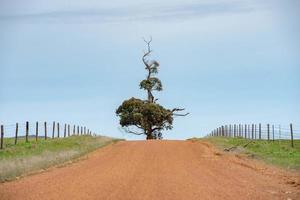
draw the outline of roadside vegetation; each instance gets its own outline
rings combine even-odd
[[[14,179],[21,176],[39,171],[50,167],[56,165],[61,165],[67,162],[78,158],[83,155],[96,149],[115,142],[120,141],[117,139],[101,136],[95,137],[84,135],[86,136],[73,136],[66,138],[42,140],[35,141],[32,137],[27,144],[24,139],[18,141],[17,145],[13,145],[14,139],[9,138],[5,140],[6,147],[2,150],[0,150],[0,182]]]
[[[270,164],[273,164],[284,168],[300,170],[300,140],[294,140],[294,148],[291,147],[291,140],[277,140],[273,141],[259,140],[252,140],[241,138],[214,137],[204,138],[203,140],[209,141],[225,151],[227,151],[245,154],[251,157],[259,159],[264,161]]]

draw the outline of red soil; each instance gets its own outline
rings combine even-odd
[[[260,200],[293,199],[300,199],[300,187],[299,174],[288,172],[242,157],[217,151],[211,144],[200,141],[124,141],[98,150],[88,155],[87,159],[59,168],[53,168],[42,173],[30,176],[15,181],[0,184],[0,199],[6,200],[15,199],[50,199],[82,200],[95,199],[102,200],[106,199],[121,200],[189,200],[210,199],[214,200],[250,199]]]

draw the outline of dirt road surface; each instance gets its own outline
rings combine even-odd
[[[66,166],[58,168],[56,167],[41,173],[25,177],[15,181],[0,184],[0,200],[20,199],[24,200],[31,199],[36,200],[47,199],[56,200],[60,199],[69,200],[87,200],[91,199],[104,200],[192,200],[209,199],[216,200],[249,199],[253,200],[300,199],[300,189],[299,174],[283,171],[239,156],[218,151],[210,143],[195,141],[124,141],[106,147],[89,154],[87,158]]]

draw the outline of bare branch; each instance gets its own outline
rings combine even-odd
[[[191,113],[179,114],[173,113],[173,116],[186,116],[190,114]]]
[[[171,110],[172,115],[175,116],[186,116],[190,114],[188,113],[182,114],[174,113],[179,111],[183,111],[186,109],[180,108],[175,108]]]
[[[173,108],[175,109],[172,109],[171,113],[172,111],[172,113],[185,110],[184,108]]]
[[[144,41],[147,45],[147,52],[144,52],[144,54],[142,58],[142,60],[146,67],[146,69],[150,69],[150,67],[146,59],[146,57],[150,55],[152,51],[150,45],[152,41],[152,37],[150,35],[150,39],[148,42],[144,37],[143,39]]]
[[[152,41],[152,36],[150,36],[150,40],[147,41],[144,37],[143,39],[146,44],[147,44],[148,48],[148,52],[151,52],[150,44]]]
[[[142,135],[146,133],[139,133],[129,130],[128,130],[125,132],[131,133],[137,135]]]

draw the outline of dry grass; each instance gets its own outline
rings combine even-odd
[[[36,142],[34,141],[27,143],[21,143],[16,146],[12,146],[4,150],[0,151],[0,182],[2,182],[15,179],[21,176],[27,175],[38,171],[43,170],[56,165],[61,165],[67,162],[75,159],[87,153],[103,146],[119,140],[107,137],[104,137],[76,136],[59,140],[53,140]]]

